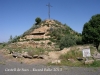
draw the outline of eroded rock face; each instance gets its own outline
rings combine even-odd
[[[72,62],[72,63],[76,61],[73,59],[68,59],[68,61]]]
[[[96,52],[95,52],[93,56],[94,59],[96,60],[100,60],[100,53]]]
[[[26,39],[33,39],[31,38],[37,39],[41,39],[50,38],[50,36],[46,36],[47,32],[48,34],[48,29],[51,27],[45,26],[41,26],[41,27],[33,30],[30,34],[25,36]]]
[[[17,58],[21,58],[22,57],[21,53],[15,52],[11,54],[13,55],[12,56]]]
[[[48,59],[48,56],[46,55],[39,55],[38,58],[43,59]]]
[[[31,59],[34,58],[27,53],[29,52],[25,52],[21,55],[25,58],[29,58]]]
[[[33,58],[38,58],[38,55],[33,55]]]
[[[91,64],[95,61],[93,60],[86,60],[85,62],[85,66],[87,64]]]

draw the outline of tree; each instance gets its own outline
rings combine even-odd
[[[37,17],[35,20],[37,26],[41,21],[41,18]]]
[[[90,20],[88,21],[90,22],[85,23],[83,28],[82,35],[82,40],[83,42],[89,44],[87,43],[91,43],[95,45],[98,51],[98,49],[100,41],[100,14],[95,14],[97,15],[92,16]]]
[[[12,35],[11,34],[8,42],[9,43],[11,43],[13,39]]]
[[[21,37],[16,35],[12,40],[12,43],[20,41],[19,40],[20,38]]]

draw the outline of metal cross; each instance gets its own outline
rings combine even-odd
[[[45,6],[48,6],[48,14],[50,20],[50,7],[52,7],[49,2],[48,5]]]

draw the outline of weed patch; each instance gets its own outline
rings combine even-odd
[[[96,61],[96,59],[92,64],[88,65],[86,65],[84,66],[91,67],[100,67],[100,60]]]
[[[72,59],[76,60],[77,57],[82,57],[82,52],[78,50],[73,50],[69,51],[69,52],[64,54],[60,56],[60,59],[65,60]]]

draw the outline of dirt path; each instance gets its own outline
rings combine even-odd
[[[59,59],[59,56],[63,54],[68,52],[69,50],[70,52],[70,48],[64,48],[63,50],[59,51],[55,51],[49,52],[49,58],[54,59]]]
[[[1,52],[0,54],[0,62],[3,62],[1,63],[0,64],[0,75],[100,75],[100,68],[92,68],[78,67],[74,67],[60,66],[49,66],[37,64],[29,64],[31,65],[23,63],[21,64],[20,62],[12,61],[5,61],[9,58],[5,59],[7,58],[3,57],[3,55]],[[40,60],[39,62],[41,62]]]

